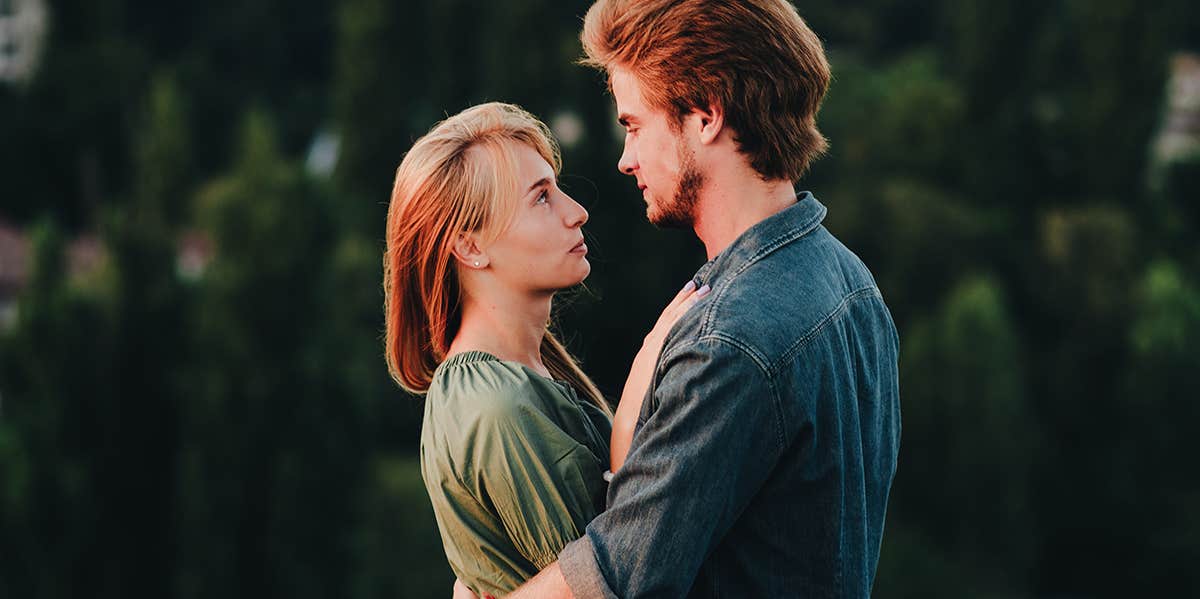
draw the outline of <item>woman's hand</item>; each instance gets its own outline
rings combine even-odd
[[[707,284],[697,289],[694,281],[689,281],[663,311],[651,331],[646,335],[642,347],[633,361],[614,419],[610,448],[611,471],[616,472],[624,462],[630,447],[635,426],[645,396],[649,388],[662,346],[668,333],[681,316],[709,291]]]

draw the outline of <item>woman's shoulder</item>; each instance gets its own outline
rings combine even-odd
[[[503,360],[481,351],[454,355],[439,366],[427,397],[426,416],[423,432],[423,446],[443,448],[438,451],[451,455],[464,481],[473,479],[474,465],[504,456],[510,459],[531,453],[559,457],[579,444],[564,429],[561,392],[552,380],[543,377],[519,363]],[[509,446],[512,451],[494,451],[501,446]]]
[[[468,351],[451,356],[437,368],[431,385],[428,399],[445,408],[454,410],[457,414],[474,413],[485,418],[503,418],[513,416],[522,410],[537,403],[538,398],[549,391],[533,373],[518,363],[503,360],[482,351]]]

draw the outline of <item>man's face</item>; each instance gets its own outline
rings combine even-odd
[[[610,74],[619,120],[626,132],[623,152],[617,166],[621,172],[635,177],[647,206],[647,219],[656,226],[689,228],[693,225],[695,208],[704,179],[695,162],[694,151],[673,119],[663,111],[652,108],[645,103],[642,97],[640,84],[629,71],[615,67]]]

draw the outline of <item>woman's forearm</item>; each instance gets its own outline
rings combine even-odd
[[[644,398],[649,388],[660,347],[655,344],[644,344],[635,358],[621,396],[613,421],[613,426],[610,444],[610,467],[612,472],[616,472],[624,462],[630,448],[634,431]]]
[[[623,464],[630,449],[634,432],[643,401],[650,387],[661,350],[667,334],[679,318],[702,297],[708,293],[709,287],[705,285],[697,289],[695,281],[689,281],[665,309],[652,329],[647,335],[633,362],[614,417],[612,435],[610,441],[610,470],[615,473]]]

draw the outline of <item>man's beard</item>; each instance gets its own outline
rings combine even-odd
[[[680,164],[680,174],[672,199],[667,202],[660,201],[650,205],[647,211],[647,218],[654,225],[665,228],[680,228],[689,229],[693,227],[695,220],[694,214],[700,191],[704,184],[704,177],[695,164],[694,152],[684,148],[681,139],[677,145]]]

